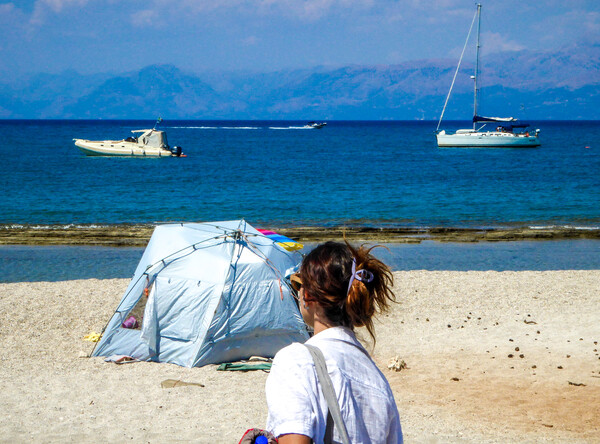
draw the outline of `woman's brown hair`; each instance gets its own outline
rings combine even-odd
[[[309,301],[313,300],[323,307],[325,315],[333,324],[351,328],[364,326],[375,341],[372,317],[378,312],[387,311],[390,302],[395,302],[395,296],[392,291],[393,276],[389,267],[372,255],[371,250],[376,247],[367,248],[362,246],[357,249],[347,243],[327,242],[318,246],[305,257],[300,268],[300,273],[305,293],[305,299]],[[353,262],[356,271],[353,273]]]

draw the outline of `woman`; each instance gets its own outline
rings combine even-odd
[[[391,289],[393,281],[390,269],[370,254],[370,250],[362,247],[357,250],[346,243],[328,242],[317,247],[306,256],[301,266],[299,276],[291,281],[299,283],[299,307],[306,324],[314,329],[314,335],[305,343],[318,347],[326,359],[327,371],[332,380],[345,425],[352,443],[402,443],[402,435],[398,411],[391,389],[385,377],[356,338],[353,329],[357,327],[365,327],[375,341],[372,316],[378,311],[385,311],[395,298]],[[280,444],[322,443],[325,437],[328,409],[309,350],[303,344],[295,343],[280,350],[275,357],[266,385],[268,411],[267,427],[279,440]],[[337,429],[333,436],[336,441],[340,440]]]

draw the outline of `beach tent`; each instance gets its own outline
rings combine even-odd
[[[278,350],[293,342],[302,342],[308,339],[308,333],[286,277],[294,271],[301,259],[300,253],[287,251],[274,240],[262,234],[243,220],[225,222],[170,224],[157,226],[154,231],[131,281],[115,313],[107,325],[91,356],[127,355],[140,360],[168,362],[187,367],[234,361],[256,356],[273,357]],[[134,314],[140,326],[130,321],[123,325]]]

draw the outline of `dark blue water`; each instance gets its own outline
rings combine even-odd
[[[453,227],[542,225],[600,227],[600,122],[535,122],[533,127],[541,129],[542,148],[534,149],[437,149],[434,136],[435,122],[331,122],[322,130],[300,129],[305,122],[167,121],[162,124],[172,145],[182,145],[188,158],[151,159],[86,157],[74,146],[72,138],[121,139],[131,134],[130,130],[153,127],[154,121],[0,121],[2,160],[0,164],[0,225],[153,223],[171,221],[211,221],[243,218],[263,228],[291,225],[448,226]],[[600,268],[600,241],[564,241],[463,244],[424,243],[390,245],[390,251],[381,250],[380,257],[396,270],[536,270]],[[143,249],[87,247],[44,247],[0,246],[0,282],[126,277],[132,275]],[[454,123],[445,129],[468,127],[468,123]]]
[[[331,122],[322,130],[299,129],[305,122],[164,121],[171,145],[181,145],[189,157],[158,159],[84,157],[74,145],[72,138],[119,139],[129,136],[131,130],[151,127],[155,122],[109,121],[0,121],[2,160],[0,164],[0,224],[133,223],[175,221],[210,221],[243,218],[259,226],[297,225],[466,226],[561,225],[600,227],[600,122],[534,122],[534,126],[541,129],[542,146],[537,149],[437,149],[434,136],[435,122]]]
[[[537,241],[482,243],[441,243],[426,241],[420,244],[387,244],[388,249],[375,249],[374,254],[395,270],[451,270],[460,271],[475,270],[516,271],[529,270],[600,269],[600,240],[565,240],[561,241]],[[142,255],[144,248],[120,248],[65,246],[11,246],[0,246],[0,282],[54,281],[95,278],[99,279],[116,278],[131,278]],[[316,244],[305,244],[304,252],[310,251]]]

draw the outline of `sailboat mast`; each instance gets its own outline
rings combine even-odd
[[[480,41],[480,35],[481,13],[481,4],[477,3],[477,16],[478,20],[477,29],[476,59],[476,65],[474,77],[474,117],[477,116],[478,91],[478,85],[479,63]],[[473,129],[476,129],[476,123],[474,120],[473,125]]]

